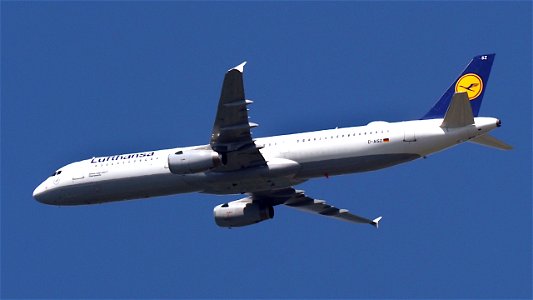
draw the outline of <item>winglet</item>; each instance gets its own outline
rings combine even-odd
[[[382,218],[382,216],[376,218],[372,221],[371,225],[372,225],[377,228],[379,227],[379,222]]]
[[[228,72],[233,70],[237,70],[242,73],[243,73],[243,71],[244,65],[248,62],[244,61],[243,63],[239,64],[239,65],[232,68],[233,69],[228,70]]]

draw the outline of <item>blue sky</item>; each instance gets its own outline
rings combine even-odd
[[[531,2],[468,2],[201,2],[1,2],[1,296],[7,298],[195,298],[204,297],[287,298],[531,298],[532,128],[532,21]],[[247,98],[255,100],[250,112],[252,120],[261,125],[253,131],[255,137],[365,124],[373,120],[399,121],[422,117],[475,54],[497,53],[480,115],[500,117],[504,125],[492,134],[516,147],[509,153],[467,143],[436,155],[382,171],[314,180],[299,186],[309,194],[365,216],[384,216],[378,230],[301,213],[284,207],[277,208],[275,219],[245,228],[226,230],[214,225],[212,207],[240,197],[189,194],[92,206],[66,207],[45,206],[31,199],[32,190],[59,166],[90,157],[208,143],[224,72],[246,59],[245,80]]]

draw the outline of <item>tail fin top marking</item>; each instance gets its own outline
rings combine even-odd
[[[444,118],[453,96],[455,93],[466,92],[468,96],[474,117],[477,117],[480,109],[483,96],[486,89],[491,69],[496,54],[487,54],[474,57],[465,69],[455,81],[450,86],[440,99],[422,119]]]

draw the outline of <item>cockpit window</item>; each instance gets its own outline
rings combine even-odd
[[[51,174],[50,178],[51,177],[61,174],[62,171],[60,170],[58,171],[57,171],[52,174]]]

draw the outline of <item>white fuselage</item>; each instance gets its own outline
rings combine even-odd
[[[312,178],[376,170],[423,157],[484,134],[497,127],[498,120],[494,118],[478,117],[473,125],[455,129],[441,128],[442,119],[421,120],[391,123],[385,122],[373,122],[361,127],[342,128],[270,137],[256,139],[255,142],[268,165],[229,172],[219,172],[211,171],[182,175],[174,174],[169,171],[168,156],[180,150],[200,148],[205,146],[168,149],[131,154],[94,158],[72,163],[63,167],[37,187],[34,192],[34,197],[43,203],[59,205],[72,205],[97,203],[193,192],[220,194],[248,193],[289,187]]]

